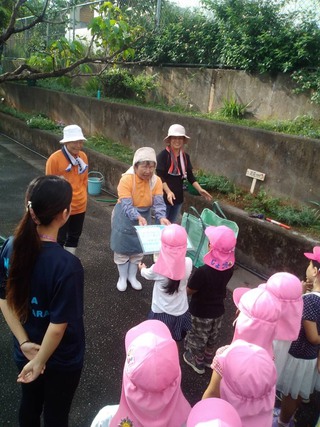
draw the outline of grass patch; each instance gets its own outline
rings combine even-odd
[[[122,145],[104,137],[100,136],[93,136],[88,138],[86,142],[86,146],[101,153],[125,163],[131,165],[134,153],[134,151],[128,147]]]

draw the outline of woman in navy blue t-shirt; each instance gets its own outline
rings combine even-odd
[[[58,229],[64,225],[70,214],[72,191],[71,185],[63,178],[52,175],[38,177],[30,183],[26,195],[26,211],[13,236],[8,239],[3,246],[0,255],[0,306],[4,316],[14,336],[14,358],[19,370],[18,381],[22,387],[22,396],[19,414],[19,427],[40,427],[40,418],[43,411],[45,427],[67,427],[69,413],[73,397],[79,382],[83,363],[85,341],[83,319],[83,289],[84,281],[83,268],[79,259],[62,248],[57,242]]]

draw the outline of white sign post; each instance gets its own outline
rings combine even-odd
[[[264,181],[265,177],[265,174],[261,172],[256,171],[249,169],[247,169],[246,176],[247,176],[253,179],[252,182],[250,190],[250,193],[253,194],[257,180]]]

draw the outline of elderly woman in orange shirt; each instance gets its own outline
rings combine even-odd
[[[127,279],[135,290],[142,290],[141,284],[136,277],[138,266],[143,257],[141,245],[135,228],[136,225],[144,226],[151,223],[151,211],[153,208],[156,219],[161,225],[169,225],[170,223],[166,216],[166,207],[163,198],[163,189],[161,179],[155,175],[156,161],[156,155],[154,149],[149,147],[141,147],[134,153],[133,164],[122,176],[118,185],[118,202],[115,207],[112,215],[111,224],[111,248],[114,252],[114,262],[116,263],[119,273],[119,277],[116,288],[120,291],[125,291],[127,287]]]
[[[48,159],[46,165],[46,175],[54,175],[63,176],[71,184],[73,192],[71,206],[71,212],[68,220],[65,225],[60,228],[58,235],[58,243],[62,246],[69,252],[76,255],[76,251],[83,227],[87,205],[88,162],[87,155],[82,151],[84,143],[86,139],[83,134],[81,128],[77,125],[68,125],[63,130],[63,138],[60,142],[62,148],[53,153]]]

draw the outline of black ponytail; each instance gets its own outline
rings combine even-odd
[[[37,225],[49,225],[59,213],[70,207],[72,196],[72,188],[69,182],[61,177],[53,175],[49,175],[36,178],[29,185],[26,194],[25,205],[26,203],[26,212],[17,227],[14,234],[13,251],[12,257],[10,261],[9,275],[6,290],[6,296],[9,307],[13,309],[19,319],[23,322],[27,321],[29,306],[29,298],[31,283],[31,278],[35,263],[41,250],[41,242],[37,230]]]
[[[167,285],[164,286],[165,290],[165,293],[172,295],[176,292],[178,292],[179,287],[180,283],[180,280],[167,279],[169,280],[168,281]]]

